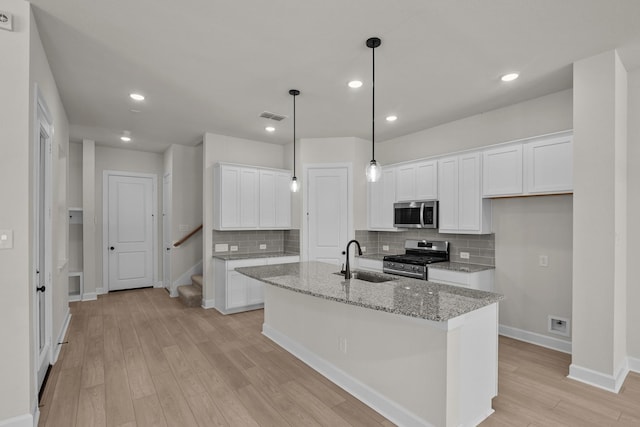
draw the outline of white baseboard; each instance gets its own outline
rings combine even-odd
[[[526,342],[565,353],[571,354],[572,350],[572,342],[540,334],[504,325],[499,325],[499,334],[507,337]]]
[[[629,370],[638,373],[640,373],[640,358],[628,357],[628,366]]]
[[[24,414],[19,416],[3,420],[0,420],[0,427],[35,427],[34,419],[32,414]]]
[[[96,294],[98,295],[102,295],[108,293],[108,291],[103,287],[99,287],[101,288],[96,288]]]
[[[70,322],[71,316],[69,308],[67,308],[63,325],[59,334],[53,346],[53,353],[52,357],[51,364],[55,364],[56,363],[61,350],[61,346],[67,331]]]
[[[571,363],[568,378],[588,384],[614,393],[618,393],[629,371],[629,366],[628,359],[625,359],[622,365],[615,376],[613,375],[606,374],[573,364]]]
[[[84,293],[82,297],[82,301],[92,301],[97,300],[97,297],[98,293],[96,292],[91,292],[89,293]]]
[[[162,281],[158,281],[154,283],[153,287],[156,288],[164,288],[164,285]]]
[[[191,276],[197,274],[203,274],[203,263],[201,259],[200,261],[185,272],[176,279],[173,283],[170,290],[170,295],[171,293],[172,297],[175,291],[175,296],[177,296],[177,288],[178,286],[191,284]]]
[[[213,299],[206,299],[208,300],[202,299],[201,307],[204,309],[210,309],[215,307],[215,300]]]
[[[263,323],[263,334],[321,374],[397,425],[414,427],[433,427],[431,424],[397,404],[389,400],[383,395],[367,386],[309,350],[304,346]]]

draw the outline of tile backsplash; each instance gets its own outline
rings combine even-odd
[[[280,230],[222,231],[212,230],[214,254],[216,244],[227,244],[229,249],[226,253],[231,253],[231,246],[238,246],[237,254],[268,252],[286,252],[299,253],[299,230]],[[260,249],[261,244],[266,245],[266,249]],[[220,254],[224,252],[216,252]]]
[[[450,261],[495,266],[495,238],[494,234],[480,235],[454,234],[442,234],[432,229],[417,229],[400,232],[381,232],[362,230],[357,230],[355,234],[356,238],[362,245],[367,247],[367,254],[395,254],[404,253],[404,243],[406,239],[427,240],[445,240],[449,242],[450,248]],[[460,252],[469,252],[469,259],[460,259]],[[382,251],[384,245],[389,247],[388,251]]]

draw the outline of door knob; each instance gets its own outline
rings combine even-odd
[[[40,287],[38,287],[35,289],[39,292],[45,292],[46,288],[44,285]]]
[[[112,251],[115,249],[112,245],[110,248],[111,252]]]

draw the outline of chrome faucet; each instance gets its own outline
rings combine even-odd
[[[348,242],[345,250],[341,253],[346,256],[345,267],[344,271],[341,271],[344,273],[346,281],[351,279],[351,275],[349,257],[349,248],[352,243],[354,243],[357,245],[358,253],[359,256],[362,256],[362,251],[360,245],[358,241],[354,239]]]

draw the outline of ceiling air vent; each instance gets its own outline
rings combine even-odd
[[[287,116],[274,113],[266,111],[265,111],[260,114],[260,118],[265,118],[270,119],[276,121],[281,121],[286,118],[287,118]]]

